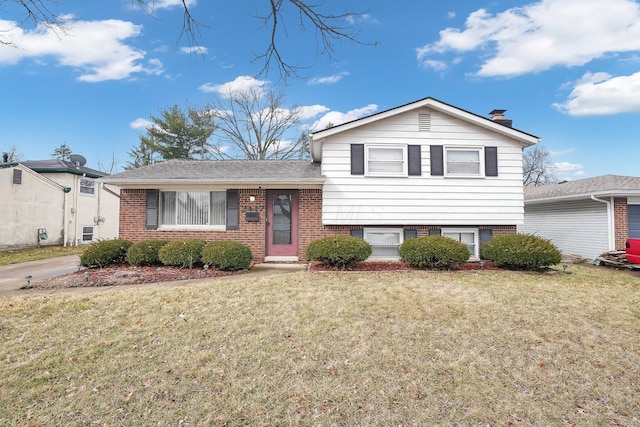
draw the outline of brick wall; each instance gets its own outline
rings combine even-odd
[[[189,238],[198,238],[208,241],[225,239],[240,241],[251,249],[255,262],[263,262],[265,255],[266,227],[266,190],[256,189],[239,189],[239,230],[216,231],[204,230],[173,230],[145,229],[146,205],[146,190],[137,190],[125,189],[121,190],[120,209],[120,237],[135,242],[146,240],[175,240]],[[360,228],[364,226],[322,226],[322,189],[300,189],[299,193],[298,230],[298,256],[301,262],[305,260],[306,249],[313,240],[332,235],[349,235],[352,228]],[[482,229],[491,229],[494,236],[516,232],[516,226],[478,226]],[[406,226],[418,230],[419,237],[428,235],[430,228],[443,228],[438,225]],[[246,221],[245,214],[249,211],[258,211],[259,221],[255,222]],[[255,196],[255,202],[250,201],[250,195]]]
[[[627,198],[614,198],[614,225],[615,247],[616,250],[625,250],[625,243],[628,236],[628,213]]]

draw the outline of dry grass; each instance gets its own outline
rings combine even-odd
[[[39,248],[31,248],[0,251],[0,266],[31,261],[39,260],[69,255],[81,254],[87,246],[69,246],[65,247],[61,246],[43,246]]]
[[[515,425],[640,426],[640,278],[604,269],[575,266],[574,274],[550,276],[508,272],[477,272],[291,273],[251,279],[236,276],[207,284],[167,289],[138,289],[79,295],[33,296],[0,300],[0,425],[84,426],[89,425],[367,425]]]

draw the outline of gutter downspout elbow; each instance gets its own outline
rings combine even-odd
[[[600,199],[593,195],[591,195],[591,200],[602,203],[605,203],[607,207],[607,217],[608,225],[607,223],[608,245],[608,251],[612,251],[615,250],[615,236],[614,219],[613,204],[611,200]]]

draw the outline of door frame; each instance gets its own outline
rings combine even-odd
[[[272,190],[266,190],[266,222],[265,245],[265,260],[274,261],[298,261],[298,224],[299,192],[297,189],[293,190],[281,189],[276,189]],[[272,244],[273,234],[273,196],[277,195],[291,195],[291,243],[286,245]]]

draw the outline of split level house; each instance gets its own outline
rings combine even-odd
[[[306,249],[312,240],[331,235],[351,235],[367,240],[373,247],[373,258],[397,258],[397,249],[405,239],[429,235],[441,235],[465,242],[474,258],[478,258],[481,243],[498,234],[514,233],[523,220],[522,149],[538,142],[537,137],[514,128],[502,115],[505,110],[494,110],[492,118],[483,117],[432,98],[424,99],[314,133],[310,141],[311,160],[246,160],[202,161],[172,160],[105,177],[104,182],[120,187],[120,237],[131,240],[199,238],[206,240],[227,239],[240,241],[250,247],[256,261],[291,262],[304,260]]]
[[[118,188],[105,188],[98,181],[105,173],[85,166],[79,162],[73,162],[56,159],[9,162],[5,155],[0,161],[0,198],[3,204],[0,216],[0,250],[50,245],[77,245],[90,243],[102,239],[112,239],[118,236],[119,204]]]

